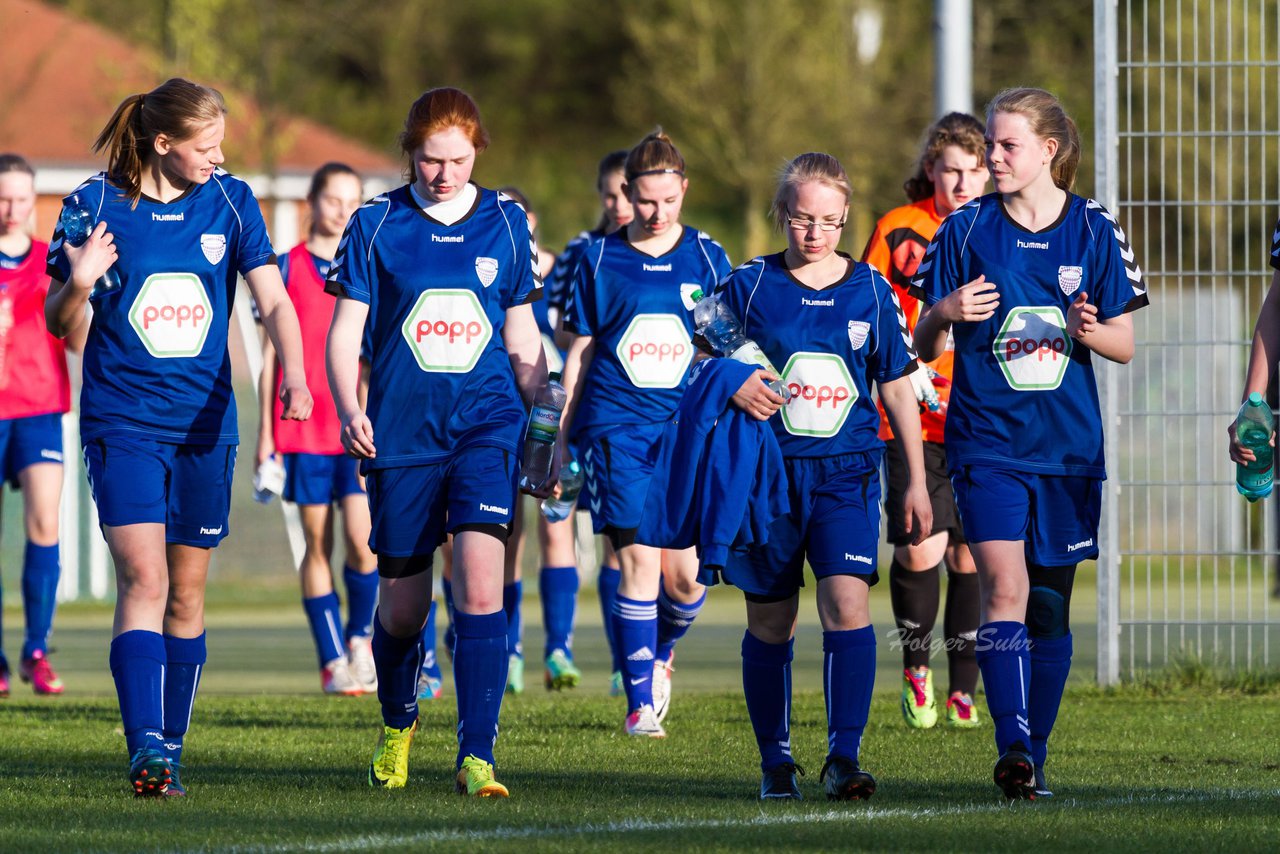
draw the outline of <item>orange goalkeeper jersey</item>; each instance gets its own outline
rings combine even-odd
[[[909,293],[909,286],[928,245],[943,220],[938,214],[933,199],[925,200],[891,210],[879,220],[860,259],[874,266],[888,279],[895,291],[907,319],[908,327],[913,333],[922,307],[921,302]],[[938,412],[921,411],[922,439],[942,444],[953,371],[953,351],[949,336],[946,350],[935,360],[926,364],[938,375],[932,380],[942,405]],[[883,440],[892,438],[892,433],[882,404],[878,403],[881,417],[880,436]]]

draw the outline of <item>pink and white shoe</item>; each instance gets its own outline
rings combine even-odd
[[[19,676],[23,682],[32,684],[34,692],[39,695],[57,695],[63,693],[64,689],[63,682],[51,666],[44,651],[36,650],[30,658],[21,659],[19,666]]]

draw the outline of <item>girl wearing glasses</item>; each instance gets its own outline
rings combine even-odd
[[[952,352],[949,345],[925,370],[912,374],[920,400],[928,388],[934,388],[940,405],[936,412],[921,404],[920,415],[928,489],[934,512],[934,535],[916,547],[900,513],[907,477],[905,456],[882,411],[880,434],[886,443],[887,535],[894,548],[889,575],[890,596],[903,654],[902,713],[909,727],[925,729],[935,726],[938,716],[929,664],[939,603],[941,567],[947,570],[945,645],[949,667],[949,694],[944,711],[948,725],[967,729],[981,724],[972,699],[979,674],[974,654],[979,605],[976,569],[965,542],[949,478],[943,440],[952,376]],[[907,291],[926,248],[946,215],[982,193],[989,177],[984,158],[984,127],[978,119],[964,113],[951,113],[938,120],[927,132],[915,175],[903,185],[912,203],[890,211],[877,224],[861,258],[876,267],[890,281],[903,308],[910,329],[914,329],[922,303]]]
[[[935,358],[953,335],[956,370],[946,437],[946,452],[964,528],[980,577],[982,617],[976,648],[999,755],[993,778],[1008,799],[1046,797],[1043,763],[1072,658],[1069,605],[1077,562],[1096,557],[1105,462],[1093,355],[1126,364],[1135,352],[1131,312],[1148,304],[1141,272],[1119,224],[1101,205],[1070,193],[1081,151],[1077,129],[1056,98],[1043,90],[1022,88],[1001,91],[987,108],[986,157],[996,191],[964,205],[945,220],[922,260],[913,286],[927,306],[916,328],[922,357]]]
[[[842,165],[831,155],[810,152],[794,159],[782,171],[772,208],[776,224],[787,235],[787,250],[758,258],[736,269],[718,291],[774,365],[779,365],[791,397],[787,403],[754,376],[733,396],[735,406],[772,425],[785,462],[791,511],[771,524],[767,544],[731,552],[722,577],[745,592],[748,625],[742,644],[744,693],[761,756],[761,799],[800,799],[795,774],[800,770],[791,753],[789,711],[794,632],[806,558],[817,578],[817,605],[822,626],[829,751],[820,776],[829,800],[867,799],[875,791],[875,779],[859,767],[859,749],[868,714],[874,678],[876,642],[868,611],[868,590],[878,579],[876,568],[880,493],[878,471],[884,445],[878,436],[879,418],[869,384],[874,378],[904,452],[909,479],[902,494],[902,519],[916,544],[930,534],[932,511],[926,488],[916,397],[908,374],[919,368],[902,310],[888,282],[874,268],[837,251],[852,189]]]
[[[625,228],[592,244],[579,264],[567,302],[563,326],[576,337],[566,359],[565,384],[570,394],[561,434],[575,443],[585,476],[583,499],[590,509],[596,531],[604,533],[620,556],[621,576],[612,618],[627,700],[626,733],[638,737],[665,738],[662,722],[669,705],[671,660],[675,644],[695,619],[705,599],[705,588],[696,581],[697,559],[693,549],[676,552],[638,544],[635,538],[653,468],[656,445],[665,423],[677,406],[692,363],[692,296],[698,289],[708,292],[731,268],[724,250],[706,234],[679,222],[687,186],[684,157],[660,128],[631,149],[625,163],[625,188],[635,216]]]

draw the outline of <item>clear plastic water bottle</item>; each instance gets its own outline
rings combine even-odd
[[[285,469],[279,457],[273,455],[265,460],[256,470],[253,481],[254,500],[262,504],[269,504],[273,498],[282,495],[286,476]]]
[[[78,247],[84,244],[97,224],[93,211],[79,194],[74,194],[64,206],[60,219],[65,241],[73,247]],[[95,283],[91,293],[92,298],[118,290],[121,284],[118,273],[113,265]]]
[[[576,460],[561,469],[559,480],[560,490],[559,496],[550,497],[541,501],[541,512],[548,521],[554,523],[562,521],[570,516],[585,480],[585,476]]]
[[[1272,491],[1274,450],[1270,443],[1275,427],[1274,416],[1261,394],[1255,392],[1242,404],[1235,422],[1237,438],[1242,445],[1253,452],[1255,458],[1254,462],[1237,464],[1236,485],[1238,492],[1252,502],[1269,495]]]
[[[562,375],[558,372],[551,372],[546,386],[539,394],[531,410],[524,444],[523,461],[520,479],[520,488],[534,490],[544,485],[549,477],[555,444],[559,428],[561,414],[567,401],[567,393],[560,381]]]
[[[699,288],[690,296],[694,302],[694,322],[697,333],[703,337],[719,355],[747,364],[754,364],[776,375],[780,373],[772,364],[758,345],[744,334],[740,322],[730,309],[718,297],[704,294]],[[783,381],[779,379],[768,383],[769,388],[786,400],[790,400],[790,393]]]

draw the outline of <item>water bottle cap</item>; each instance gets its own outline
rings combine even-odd
[[[1252,392],[1248,398],[1248,404],[1255,406],[1261,406],[1264,402],[1262,395],[1257,392]]]
[[[549,373],[549,381],[554,382],[558,382],[561,380],[562,376],[561,372],[557,371],[553,371]]]
[[[690,295],[690,299],[696,303],[697,302],[704,298],[705,295],[703,290],[699,288],[693,291]]]

